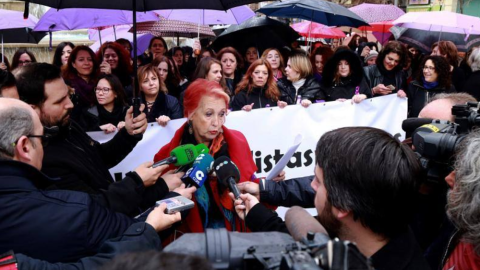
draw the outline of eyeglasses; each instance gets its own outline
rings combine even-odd
[[[424,65],[423,70],[435,71],[435,67],[429,66],[425,66]]]
[[[108,94],[111,89],[112,88],[105,87],[103,88],[99,87],[95,87],[94,89],[96,93],[98,93],[102,92],[104,94]]]
[[[50,140],[51,136],[47,134],[43,134],[45,135],[28,135],[25,137],[32,138],[40,138],[42,143],[43,147],[46,147],[48,144]]]
[[[25,61],[19,61],[18,64],[21,65],[26,65],[32,63],[32,61],[27,60]]]

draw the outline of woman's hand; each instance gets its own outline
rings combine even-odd
[[[110,74],[112,73],[110,64],[108,62],[104,61],[100,64],[99,68],[100,66],[100,72],[106,74]]]
[[[392,90],[387,87],[383,84],[380,84],[378,85],[372,89],[372,93],[375,94],[380,95],[384,95],[391,94],[392,92]]]
[[[365,46],[362,51],[361,54],[362,57],[365,57],[369,55],[371,49],[367,46]]]
[[[285,178],[286,174],[285,171],[282,170],[279,174],[279,175],[272,179],[273,181],[278,182],[285,180],[286,176]]]
[[[107,124],[100,126],[100,129],[106,133],[107,134],[115,132],[117,129],[114,125],[109,123],[110,124]]]
[[[308,108],[312,103],[310,100],[306,99],[305,99],[301,101],[301,105],[306,108]]]
[[[242,109],[243,110],[248,112],[252,110],[253,108],[254,103],[251,103],[253,104],[243,106]]]
[[[357,94],[359,95],[355,95],[352,97],[352,101],[355,103],[359,103],[367,98],[368,97],[364,94]]]
[[[152,211],[150,213],[147,218],[145,222],[149,224],[158,232],[166,229],[170,227],[175,223],[181,220],[181,216],[180,212],[178,212],[174,214],[165,214],[165,211],[167,207],[166,203],[163,203],[158,206]]]
[[[277,101],[277,106],[282,109],[286,107],[288,105],[287,102],[282,101],[278,100],[280,101]]]
[[[1,64],[0,62],[0,69],[5,70],[7,70],[7,68],[6,64],[2,62]]]
[[[124,121],[120,121],[117,126],[117,130],[118,128],[119,130],[124,127],[125,127],[125,122]]]
[[[247,216],[249,212],[252,207],[259,203],[258,199],[252,195],[248,194],[240,194],[240,198],[235,200],[233,193],[229,193],[229,195],[234,201],[235,209],[237,213],[238,216],[244,221],[246,214]]]
[[[406,98],[407,96],[404,90],[400,89],[399,91],[398,89],[397,96],[397,97],[402,98]]]
[[[163,127],[165,127],[171,119],[167,116],[163,115],[155,119],[157,123]]]

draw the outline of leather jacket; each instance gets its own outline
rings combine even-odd
[[[372,66],[368,66],[364,67],[365,77],[366,81],[369,86],[371,90],[372,89],[383,82],[384,77],[383,75],[377,67],[376,65],[370,65]],[[406,78],[404,78],[404,73],[400,70],[395,73],[395,89],[392,93],[396,93],[399,89],[406,90],[407,85],[406,84]],[[373,95],[376,96],[380,96],[378,95]]]
[[[281,95],[280,100],[287,102],[288,105],[295,104],[297,100],[297,96],[295,95],[300,95],[302,100],[309,99],[313,103],[315,102],[315,98],[320,90],[320,85],[317,81],[313,76],[305,77],[306,80],[304,84],[299,88],[297,92],[291,81],[290,81],[285,77],[277,81],[277,85]]]

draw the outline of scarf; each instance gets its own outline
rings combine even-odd
[[[107,111],[102,105],[97,105],[97,107],[99,115],[99,125],[110,124],[117,126],[120,121],[124,121],[125,117],[125,113],[126,111],[120,102],[115,102],[112,112]]]
[[[96,83],[94,80],[90,80],[90,82],[87,82],[83,79],[77,75],[75,77],[69,80],[70,86],[75,89],[75,92],[79,99],[80,104],[88,108],[89,107],[93,106],[96,102],[96,97],[94,89],[95,85],[96,87]]]
[[[439,84],[439,82],[438,81],[432,82],[427,82],[423,76],[422,79],[423,85],[425,89],[430,90],[436,88]]]

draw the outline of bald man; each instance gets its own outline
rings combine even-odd
[[[439,94],[435,96],[433,100],[429,103],[421,110],[419,114],[419,118],[430,118],[434,119],[447,120],[454,123],[454,117],[451,112],[452,107],[455,105],[464,104],[468,102],[477,102],[477,100],[472,96],[466,93],[453,93],[451,94]]]
[[[40,172],[42,165],[44,144],[49,140],[37,114],[29,105],[19,100],[7,98],[0,98],[0,204],[3,208],[0,212],[0,235],[2,235],[0,243],[0,254],[12,250],[35,258],[52,262],[71,262],[96,253],[101,245],[108,239],[120,236],[136,221],[122,214],[114,212],[97,204],[87,193],[63,190],[42,190],[57,179],[52,179]],[[181,217],[162,214],[160,220],[155,219],[153,228],[165,228],[178,221]],[[146,230],[145,223],[138,233]],[[157,227],[159,221],[162,225]]]

